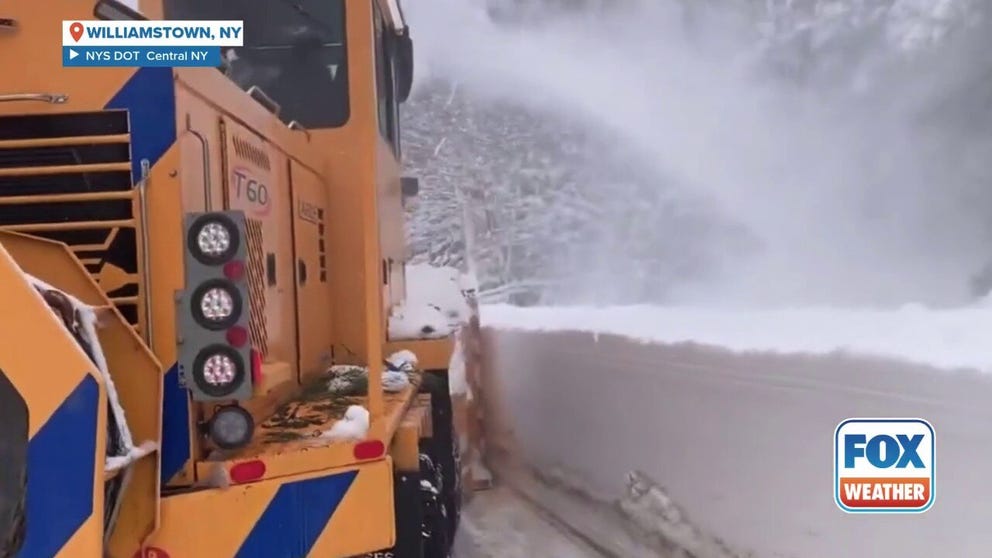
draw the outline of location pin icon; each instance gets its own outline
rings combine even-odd
[[[84,29],[82,24],[78,22],[73,22],[70,26],[69,30],[71,35],[76,42],[81,38]]]

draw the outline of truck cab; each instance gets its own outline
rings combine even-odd
[[[11,278],[21,273],[38,293],[60,293],[102,317],[94,341],[107,357],[65,385],[86,381],[98,387],[94,404],[117,418],[96,420],[92,450],[99,456],[91,485],[70,475],[33,475],[54,465],[37,462],[30,450],[52,409],[42,412],[29,387],[41,381],[25,364],[3,366],[12,346],[0,347],[0,365],[12,387],[10,401],[23,400],[32,421],[28,436],[26,501],[43,490],[63,495],[63,507],[79,507],[80,493],[93,497],[76,524],[38,554],[50,508],[27,506],[25,555],[177,556],[352,556],[381,550],[416,557],[445,553],[457,522],[459,471],[446,374],[453,339],[387,339],[390,310],[406,300],[399,110],[412,84],[412,41],[397,0],[141,0],[136,8],[111,0],[34,2],[19,0],[0,13],[9,24],[0,38],[0,62],[9,72],[0,90],[0,236]],[[221,67],[65,67],[61,62],[62,21],[122,22],[151,20],[242,20],[245,30],[243,46],[225,50]],[[124,467],[108,464],[141,446]],[[107,444],[126,431],[130,445]],[[30,296],[31,290],[12,289],[6,296]],[[82,464],[66,459],[58,467],[77,468]]]

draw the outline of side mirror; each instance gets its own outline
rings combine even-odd
[[[116,0],[99,0],[95,5],[93,13],[96,18],[101,20],[122,21],[146,21],[149,19],[139,12],[124,4]]]
[[[403,35],[395,36],[393,41],[397,92],[397,99],[399,103],[405,102],[408,98],[411,92],[414,74],[413,44],[409,32],[409,28]]]

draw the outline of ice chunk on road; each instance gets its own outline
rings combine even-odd
[[[360,440],[365,438],[368,432],[369,426],[369,411],[362,406],[356,405],[349,406],[342,419],[338,421],[328,430],[322,433],[320,438],[334,440]]]

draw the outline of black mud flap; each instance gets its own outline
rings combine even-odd
[[[9,558],[17,555],[23,544],[26,532],[26,512],[25,507],[26,497],[28,434],[28,408],[20,394],[4,373],[0,369],[0,558]]]

